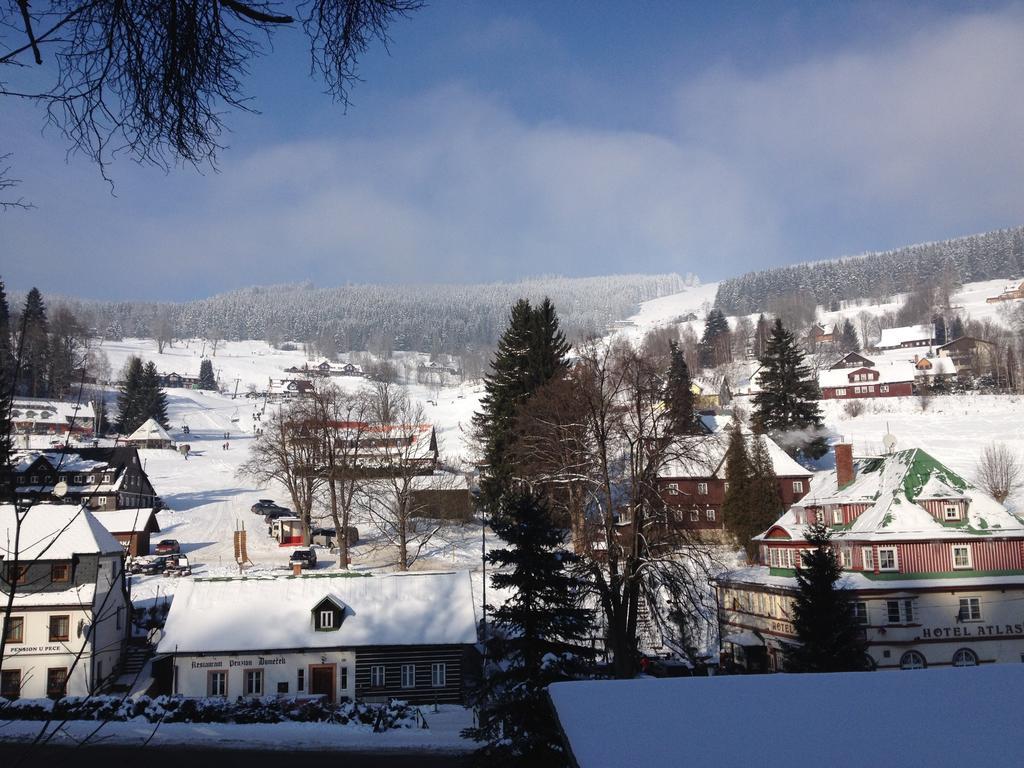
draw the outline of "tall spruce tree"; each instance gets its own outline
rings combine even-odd
[[[728,443],[724,460],[727,489],[724,496],[721,514],[724,528],[735,538],[737,543],[745,548],[750,534],[749,514],[752,498],[753,467],[747,447],[747,441],[740,421],[734,418],[728,430]]]
[[[778,487],[778,481],[765,437],[756,433],[751,439],[751,464],[752,470],[749,511],[745,519],[747,530],[744,542],[749,562],[756,562],[758,547],[753,537],[763,532],[776,522],[784,510]]]
[[[937,314],[932,317],[932,323],[934,330],[934,342],[936,346],[944,345],[947,341],[947,328],[944,316]]]
[[[552,523],[550,514],[540,495],[514,490],[503,497],[492,528],[508,547],[488,552],[486,561],[496,568],[490,582],[509,597],[500,607],[491,607],[493,632],[487,643],[489,663],[486,667],[480,691],[480,725],[465,732],[468,737],[487,743],[477,753],[477,763],[492,768],[499,766],[565,766],[567,761],[545,691],[549,684],[581,676],[594,653],[586,644],[592,630],[592,612],[584,606],[585,585],[570,572],[577,556],[563,549],[564,532]]]
[[[150,361],[145,364],[142,374],[140,390],[140,412],[141,419],[140,424],[151,417],[163,427],[167,428],[168,424],[166,395],[161,388],[160,381],[155,362]]]
[[[700,351],[701,365],[706,368],[712,368],[730,361],[731,357],[730,328],[724,314],[719,309],[711,309],[707,314],[704,330],[699,349]]]
[[[10,462],[10,454],[13,447],[11,419],[10,420],[15,380],[14,356],[12,350],[9,308],[4,283],[0,279],[0,472],[7,468]]]
[[[143,364],[141,358],[133,355],[128,361],[125,367],[124,379],[121,385],[118,398],[118,414],[117,429],[123,434],[128,434],[132,432],[146,420],[142,415],[142,392]]]
[[[560,329],[556,311],[547,298],[535,309],[526,299],[520,299],[511,309],[508,327],[501,337],[489,372],[484,379],[484,394],[481,400],[481,410],[474,415],[474,422],[481,445],[485,465],[480,480],[481,504],[492,513],[498,509],[502,496],[511,488],[515,474],[512,446],[514,439],[514,423],[519,407],[535,392],[565,367],[570,347]]]
[[[804,363],[804,354],[792,333],[785,328],[780,319],[776,319],[763,356],[760,361],[761,367],[759,378],[760,390],[754,397],[754,412],[752,418],[755,431],[765,433],[772,437],[792,455],[801,454],[818,459],[827,452],[827,443],[822,431],[822,418],[817,401],[820,391],[811,371]]]
[[[794,602],[792,619],[798,642],[787,649],[785,665],[788,672],[823,672],[862,671],[870,668],[866,653],[866,639],[862,628],[856,621],[853,603],[846,591],[836,586],[842,571],[831,543],[831,533],[827,525],[819,521],[806,529],[805,538],[815,548],[804,555],[796,573],[798,592]]]
[[[670,364],[665,387],[665,403],[671,418],[671,432],[678,435],[695,434],[699,431],[698,423],[694,408],[694,397],[689,369],[677,342],[670,340]]]
[[[49,366],[49,326],[42,296],[38,289],[34,287],[27,294],[20,324],[21,331],[18,346],[20,357],[18,381],[16,388],[18,393],[30,397],[45,397],[49,395],[48,379],[47,375]]]
[[[217,384],[211,359],[204,358],[201,362],[200,367],[198,388],[202,390],[210,390],[212,391],[217,389]]]
[[[860,350],[860,343],[856,329],[852,321],[847,317],[843,323],[839,337],[838,344],[840,351],[846,353]]]

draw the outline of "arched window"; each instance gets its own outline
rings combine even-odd
[[[952,665],[955,667],[972,667],[978,665],[978,658],[975,652],[969,649],[965,648],[957,651],[954,655],[952,661]]]
[[[901,657],[900,666],[901,670],[910,670],[925,669],[928,664],[921,653],[912,650],[907,652]]]

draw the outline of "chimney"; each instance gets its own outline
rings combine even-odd
[[[855,477],[852,452],[852,444],[846,443],[838,443],[834,447],[836,465],[837,483],[838,487],[842,488],[852,482]]]
[[[292,562],[292,574],[295,576],[302,576],[302,564],[299,562]]]

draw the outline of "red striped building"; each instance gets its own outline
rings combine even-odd
[[[795,569],[810,546],[803,535],[808,524],[820,520],[832,527],[832,541],[845,572],[840,584],[853,592],[858,620],[863,624],[872,661],[879,668],[915,669],[934,666],[1024,661],[1024,524],[1003,506],[919,448],[854,461],[851,445],[836,445],[836,470],[814,476],[810,493],[756,539],[760,542],[760,565],[723,574],[717,581],[724,655],[752,672],[781,669],[783,648],[796,640],[789,614],[796,591]]]

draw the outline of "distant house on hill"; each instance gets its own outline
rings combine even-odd
[[[971,336],[962,336],[937,348],[940,354],[946,354],[955,364],[959,374],[965,374],[976,377],[992,375],[995,369],[996,357],[996,346],[991,342]]]
[[[836,370],[854,368],[868,368],[875,367],[876,363],[859,352],[849,352],[840,358],[829,366],[829,370]]]
[[[835,329],[834,325],[824,325],[816,323],[808,330],[807,339],[810,346],[814,347],[821,344],[829,344],[833,342]]]
[[[306,363],[301,367],[293,366],[286,368],[283,372],[315,377],[340,377],[351,376],[360,377],[366,375],[361,367],[349,362],[333,363],[326,359],[317,364],[313,365]]]
[[[933,345],[935,340],[935,333],[934,326],[930,324],[882,329],[881,337],[875,347],[880,350],[920,347],[925,347]]]
[[[691,382],[691,391],[695,397],[695,408],[700,409],[713,409],[727,406],[731,403],[732,395],[728,380],[725,376],[716,376],[714,377],[695,377]]]
[[[200,381],[199,377],[180,374],[174,371],[164,374],[159,374],[159,382],[161,387],[168,388],[185,388],[194,389],[199,387]]]
[[[10,413],[13,431],[18,434],[48,435],[85,434],[93,432],[95,425],[94,409],[90,403],[74,403],[48,399],[16,397],[11,404]]]
[[[149,418],[132,433],[126,440],[127,444],[136,448],[153,449],[165,449],[173,447],[173,440],[167,431],[153,418]]]
[[[913,364],[909,361],[874,361],[855,353],[851,353],[830,368],[819,372],[818,382],[822,400],[835,399],[849,399],[906,396],[913,394],[913,383],[917,375]],[[850,364],[856,361],[863,363],[855,368]]]
[[[990,297],[986,299],[987,303],[996,303],[1020,299],[1024,299],[1024,281],[1020,281],[1019,285],[1007,285],[1004,289],[1002,293],[994,297]]]

